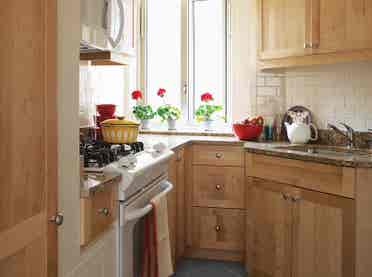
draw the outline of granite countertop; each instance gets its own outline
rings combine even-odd
[[[285,158],[328,164],[347,167],[357,167],[372,168],[372,152],[365,150],[356,150],[352,151],[342,147],[329,146],[323,145],[308,145],[304,146],[298,145],[291,145],[288,143],[268,143],[246,142],[244,148],[251,153],[261,154]],[[311,153],[297,150],[304,147],[311,148],[320,148],[331,153]],[[340,153],[347,152],[347,155],[332,155],[333,151]]]
[[[267,155],[291,159],[314,162],[339,166],[352,167],[359,167],[372,168],[372,152],[364,151],[355,151],[355,153],[351,155],[338,155],[311,153],[299,151],[292,149],[287,149],[290,145],[289,143],[281,142],[264,143],[262,142],[250,142],[240,141],[238,138],[230,136],[204,136],[155,134],[141,134],[138,140],[144,142],[146,148],[150,148],[155,144],[161,142],[165,143],[170,149],[175,149],[190,143],[211,143],[233,145],[242,146],[247,152]],[[322,146],[318,146],[327,149],[336,149],[340,150],[345,149],[340,147]],[[306,145],[310,147],[317,147],[314,145]]]

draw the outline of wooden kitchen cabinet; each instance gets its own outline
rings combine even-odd
[[[194,207],[192,211],[193,217],[192,235],[193,237],[193,247],[196,249],[208,249],[232,251],[244,251],[245,231],[244,225],[245,219],[245,212],[241,210],[231,209],[226,209],[204,208]]]
[[[290,202],[285,200],[285,197],[289,197],[290,187],[269,181],[251,178],[249,178],[247,184],[248,188],[247,193],[247,228],[246,233],[247,241],[247,255],[248,269],[253,277],[262,277],[291,276],[292,232],[293,234],[292,225],[293,221],[292,214],[293,208]]]
[[[226,167],[222,171],[220,167],[206,166],[194,166],[193,183],[193,206],[229,208],[241,209],[245,209],[245,197],[244,190],[245,192],[244,177],[244,169],[239,167]]]
[[[116,181],[112,183],[103,185],[102,187],[91,193],[89,197],[80,199],[81,227],[80,245],[85,246],[92,242],[106,231],[112,224],[117,218],[118,210],[118,198],[117,194],[118,190]]]
[[[169,163],[168,173],[168,177],[169,181],[173,184],[174,188],[168,195],[167,199],[168,201],[168,209],[169,227],[171,246],[172,258],[174,265],[178,259],[183,256],[185,245],[185,214],[184,207],[185,203],[184,180],[184,149],[179,149],[175,151],[175,155],[171,159]]]
[[[295,1],[291,0],[280,1],[276,0],[258,0],[259,20],[259,32],[260,36],[259,45],[259,58],[263,60],[268,59],[289,57],[296,56],[300,56],[311,53],[304,45],[306,40],[305,36],[309,27],[306,21],[310,19],[310,15],[306,5],[308,0],[299,0]]]
[[[296,200],[293,203],[293,230],[292,273],[292,277],[309,277],[316,276],[339,277],[350,277],[355,276],[355,243],[354,200],[350,199],[307,190],[300,190]]]
[[[359,50],[364,49],[372,49],[372,37],[371,33],[372,23],[372,2],[367,0],[312,0],[313,9],[313,41],[315,53],[322,53]]]
[[[196,143],[187,147],[185,170],[186,170],[185,187],[186,243],[185,256],[194,258],[235,261],[243,261],[245,250],[245,203],[244,164],[244,153],[242,147],[236,145]]]
[[[299,66],[372,59],[372,36],[370,31],[372,27],[372,2],[365,0],[302,0],[296,1],[258,0],[258,35],[259,39],[258,46],[259,67],[262,69]]]
[[[354,200],[346,198],[308,190],[300,189],[274,182],[255,178],[248,178],[248,182],[247,233],[247,267],[254,277],[272,277],[281,276],[304,277],[320,276],[335,277],[353,277],[355,270],[355,235],[353,230],[354,226]]]

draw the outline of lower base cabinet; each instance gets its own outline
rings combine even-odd
[[[247,267],[253,277],[312,277],[316,276],[339,277],[355,277],[355,240],[354,225],[355,204],[353,199],[297,188],[256,178],[248,178],[247,203]]]
[[[192,207],[192,247],[195,249],[207,249],[231,251],[235,251],[240,252],[244,251],[245,247],[244,243],[245,239],[245,212],[241,210],[218,209],[214,208],[206,208]]]

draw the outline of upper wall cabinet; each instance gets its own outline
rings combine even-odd
[[[294,1],[288,0],[258,0],[259,37],[258,50],[259,65],[260,69],[300,66],[358,60],[372,59],[372,1],[366,0],[298,0]]]
[[[306,8],[306,0],[260,0],[258,5],[260,14],[259,19],[259,31],[260,35],[259,46],[259,56],[261,60],[281,58],[311,54],[308,48],[307,50],[304,46],[306,40],[305,36],[308,25],[306,23],[306,19],[308,11]]]

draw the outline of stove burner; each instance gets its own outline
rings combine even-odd
[[[128,144],[111,144],[101,141],[91,141],[93,142],[80,143],[80,153],[84,158],[84,168],[101,168],[124,157],[129,155],[138,153],[144,150],[144,144],[141,142],[132,143]]]

